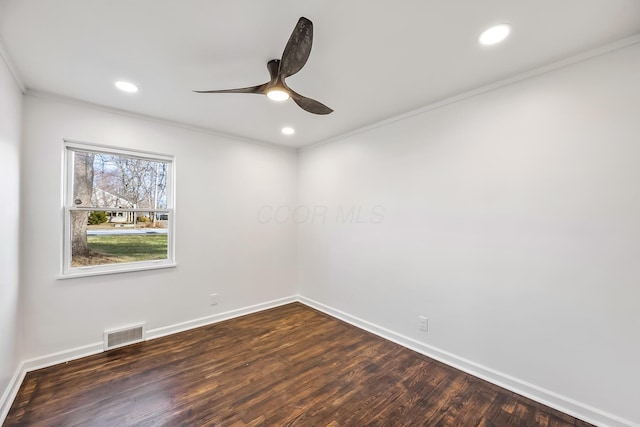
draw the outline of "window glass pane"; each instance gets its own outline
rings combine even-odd
[[[67,150],[65,204],[67,223],[65,227],[65,242],[62,273],[71,277],[152,268],[165,268],[174,265],[172,202],[174,195],[172,174],[173,156],[139,152],[130,150],[69,141],[64,141]],[[80,268],[96,265],[101,268],[85,270]]]
[[[168,166],[167,162],[139,158],[113,154],[74,150],[73,163],[73,173],[72,206],[86,206],[106,208],[139,209],[167,209],[167,188]]]
[[[168,260],[168,236],[169,212],[98,211],[75,211],[71,212],[71,233],[72,237],[71,252],[71,267],[112,264],[156,260]]]

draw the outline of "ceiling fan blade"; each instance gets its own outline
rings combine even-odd
[[[215,90],[203,91],[194,90],[193,92],[200,93],[243,93],[260,94],[264,94],[264,91],[268,84],[267,83],[260,85],[251,87],[232,89]]]
[[[289,88],[286,88],[290,91],[290,95],[296,104],[306,111],[312,113],[322,115],[326,115],[332,113],[333,111],[332,109],[317,101],[313,99],[305,97],[297,93]]]
[[[279,75],[284,78],[292,75],[300,71],[307,61],[311,52],[313,36],[313,24],[308,18],[301,17],[293,31],[283,53],[280,65]]]

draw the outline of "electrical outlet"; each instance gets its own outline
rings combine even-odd
[[[217,305],[218,303],[218,295],[217,293],[213,293],[211,294],[210,295],[210,305]]]
[[[427,330],[428,332],[428,318],[425,316],[418,316],[419,320],[419,329],[426,332]]]

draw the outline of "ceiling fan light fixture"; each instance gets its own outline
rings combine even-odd
[[[272,100],[275,101],[280,102],[288,100],[290,97],[289,93],[281,88],[276,87],[266,92],[267,97]]]
[[[197,93],[240,93],[266,95],[271,101],[282,102],[291,98],[302,109],[313,114],[324,115],[332,113],[332,109],[314,99],[303,96],[290,89],[285,83],[285,79],[299,72],[306,63],[311,51],[313,36],[313,23],[308,19],[301,16],[284,49],[281,59],[270,59],[267,64],[270,77],[269,81],[260,85],[231,89],[205,90],[193,90]]]
[[[115,86],[120,90],[124,92],[130,93],[134,93],[138,92],[139,88],[134,84],[129,82],[123,81],[115,81]]]
[[[500,24],[491,27],[483,31],[478,38],[479,43],[483,45],[493,45],[499,43],[504,40],[508,37],[511,31],[511,27],[507,24]]]

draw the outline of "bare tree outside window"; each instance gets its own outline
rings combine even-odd
[[[97,151],[92,145],[91,150],[67,147],[71,173],[67,204],[70,233],[70,258],[66,268],[73,268],[149,261],[170,260],[169,227],[171,223],[172,207],[168,185],[172,162],[169,160],[117,152]]]
[[[74,181],[73,204],[76,206],[91,206],[91,198],[93,190],[94,170],[93,164],[95,156],[93,153],[81,152],[76,152],[74,155]],[[79,211],[77,214],[72,216],[72,252],[75,257],[81,256],[85,257],[91,255],[87,241],[87,230],[89,211]]]

